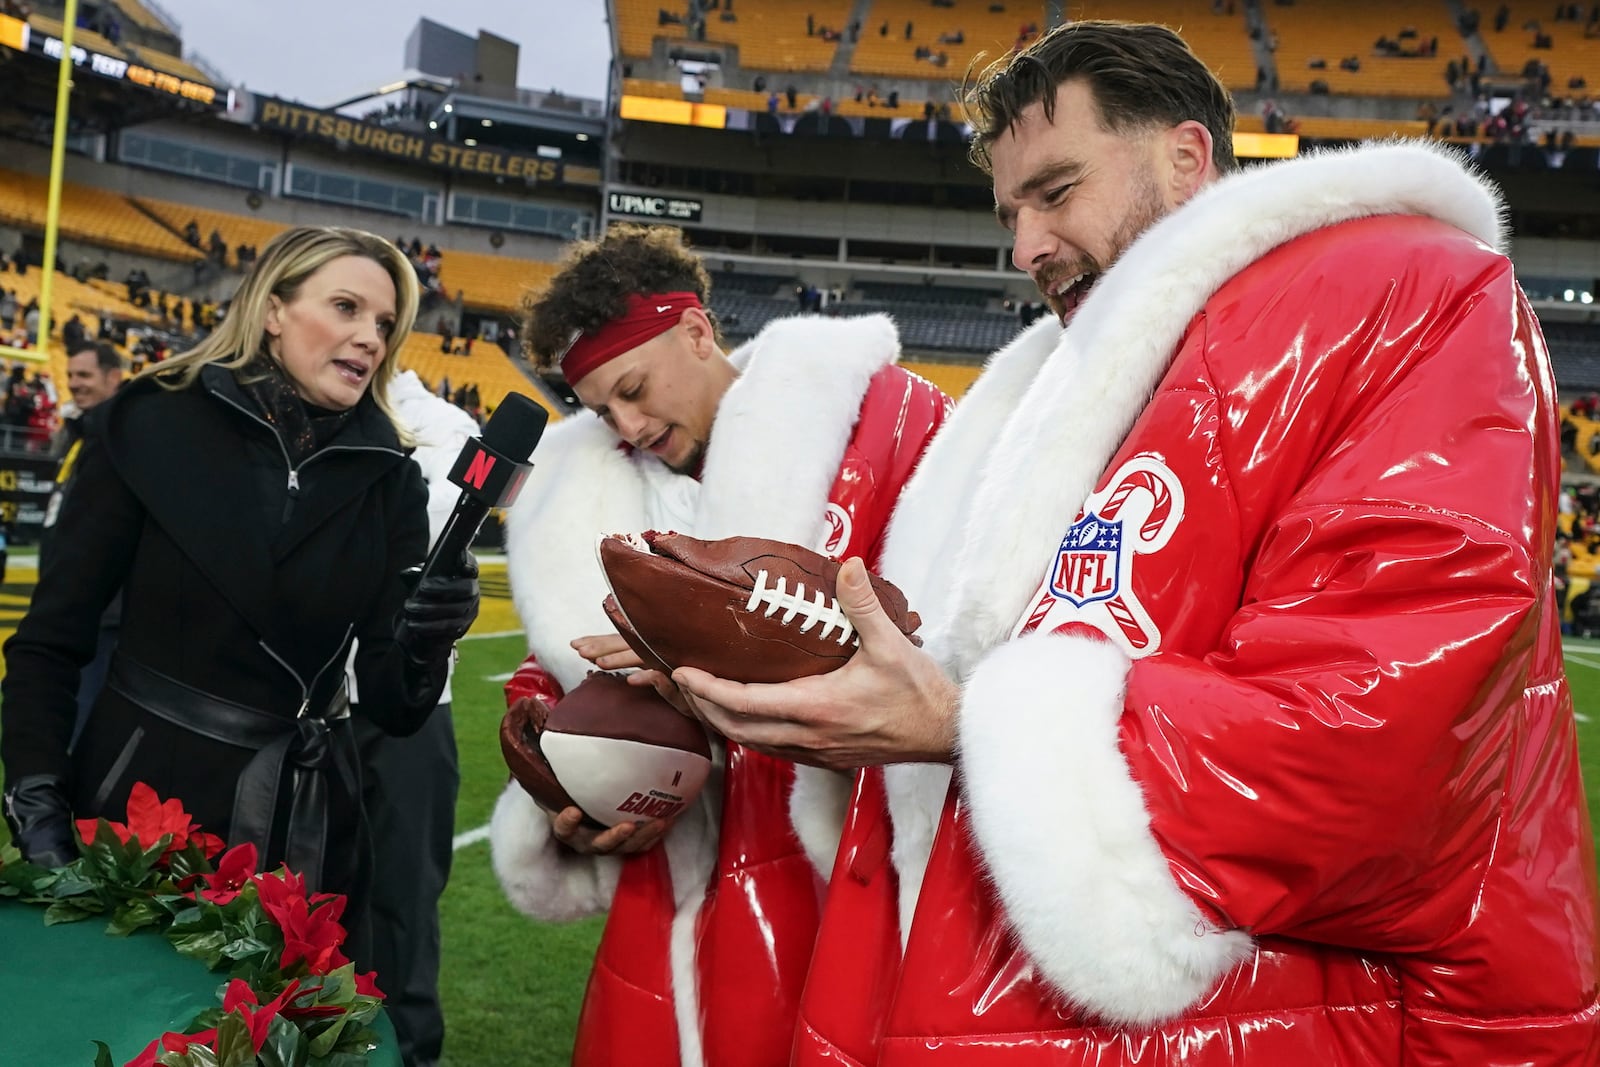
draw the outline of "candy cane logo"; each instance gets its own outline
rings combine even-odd
[[[1061,543],[1046,591],[1048,596],[1070,603],[1136,657],[1152,653],[1159,647],[1160,633],[1134,593],[1132,578],[1135,556],[1157,552],[1167,543],[1183,516],[1184,498],[1181,483],[1167,467],[1152,455],[1135,457],[1116,471],[1104,491],[1091,495]],[[1042,622],[1047,610],[1033,614]]]
[[[830,501],[827,506],[824,517],[823,527],[819,540],[818,551],[827,556],[836,558],[849,544],[853,530],[853,526],[849,513],[838,504]]]

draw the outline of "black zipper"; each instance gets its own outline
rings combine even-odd
[[[293,464],[286,447],[276,428],[270,422],[213,388],[209,388],[209,393],[267,430],[280,448],[287,470],[287,495],[281,524],[287,524],[291,517],[300,491],[299,473],[305,466],[326,454],[333,452],[377,452],[404,457],[404,452],[382,446],[372,446],[330,445],[319,450],[308,458],[297,469]]]
[[[341,662],[354,627],[353,623],[348,625],[345,633],[341,639],[334,654],[314,676],[309,686],[304,681],[297,671],[263,639],[258,638],[258,643],[268,655],[287,671],[296,681],[302,692],[302,700],[296,715],[297,719],[308,715],[312,691],[331,665],[337,662]]]

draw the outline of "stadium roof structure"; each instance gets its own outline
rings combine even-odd
[[[76,72],[68,127],[73,132],[105,132],[161,118],[226,111],[234,97],[231,90],[131,60],[127,54],[114,55],[75,43],[71,52]],[[14,17],[0,15],[0,133],[32,139],[45,132],[55,109],[57,71],[62,53],[62,38]]]

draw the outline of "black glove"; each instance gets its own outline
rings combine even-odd
[[[44,867],[62,867],[78,858],[71,809],[66,797],[65,782],[56,775],[25,775],[8,785],[3,798],[4,816],[13,838],[26,860]]]
[[[404,602],[395,622],[395,639],[410,660],[418,665],[433,664],[446,659],[456,641],[465,635],[478,614],[480,600],[476,561],[468,554],[464,559],[461,575],[452,577],[434,575],[421,579]]]

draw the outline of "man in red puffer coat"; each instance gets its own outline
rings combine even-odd
[[[888,318],[793,318],[774,323],[730,356],[723,354],[705,304],[709,283],[704,269],[672,228],[619,227],[576,251],[531,311],[528,340],[535,353],[559,357],[564,374],[591,412],[554,425],[540,444],[534,470],[507,522],[512,591],[527,632],[531,654],[507,685],[507,699],[557,700],[596,666],[615,668],[633,661],[600,608],[607,591],[593,548],[600,533],[675,530],[706,538],[751,534],[804,544],[830,555],[876,557],[895,498],[947,411],[948,400],[930,384],[896,366],[899,339]],[[514,782],[501,797],[490,828],[496,870],[512,903],[536,918],[559,921],[606,910],[609,917],[585,999],[574,1056],[576,1064],[760,1067],[785,1060],[850,780],[840,773],[814,774],[797,790],[789,763],[727,744],[699,801],[667,828],[658,821],[622,825],[597,836],[580,827],[577,809],[549,816]]]
[[[779,687],[746,687],[687,669],[674,674],[701,714],[728,737],[837,766],[888,765],[862,775],[842,840],[797,1031],[796,1064],[1319,1065],[1334,1067],[1600,1063],[1595,865],[1550,577],[1560,461],[1554,383],[1539,328],[1504,256],[1499,197],[1452,156],[1423,145],[1360,147],[1232,173],[1232,101],[1180,39],[1161,26],[1082,22],[1061,27],[982,77],[968,105],[1018,267],[1029,271],[1056,312],[995,357],[932,447],[898,507],[880,567],[924,617],[924,650],[904,641],[847,564],[839,598],[862,638],[859,653],[839,672]]]

